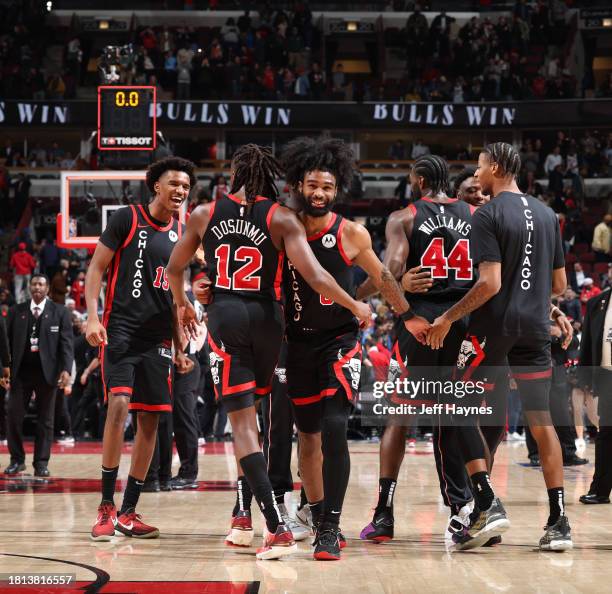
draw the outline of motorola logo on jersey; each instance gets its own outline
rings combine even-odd
[[[141,289],[143,281],[142,272],[144,266],[143,253],[147,246],[148,233],[146,229],[140,229],[138,232],[138,238],[137,247],[139,251],[138,256],[134,263],[135,271],[132,283],[132,297],[136,299],[140,298],[141,294]]]
[[[169,237],[170,241],[175,242],[178,240],[178,235],[174,230],[170,230],[168,236],[169,234]]]
[[[329,249],[333,248],[336,244],[336,237],[332,234],[326,234],[322,239],[322,245],[325,247]]]

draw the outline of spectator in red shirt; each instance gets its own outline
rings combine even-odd
[[[589,300],[590,299],[600,294],[601,290],[599,287],[595,286],[592,278],[585,278],[582,285],[581,290],[580,297],[583,319],[586,313],[586,305]]]
[[[13,254],[10,260],[10,267],[14,273],[14,293],[16,302],[20,303],[30,298],[29,287],[31,275],[37,266],[37,262],[30,253],[26,251],[26,244],[22,242],[18,244],[18,249]]]
[[[85,272],[79,272],[77,277],[72,284],[70,293],[70,297],[74,300],[75,304],[75,309],[79,312],[85,312],[85,303],[84,298],[85,290]]]
[[[375,343],[373,339],[369,339],[366,347],[367,353],[366,366],[368,361],[371,364],[374,376],[374,381],[386,381],[387,379],[389,365],[391,357],[391,353],[381,342]]]

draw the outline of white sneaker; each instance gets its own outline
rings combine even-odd
[[[199,437],[198,440],[198,446],[204,446],[206,443],[206,439],[203,437]]]
[[[517,441],[516,435],[518,434],[515,432],[508,432],[506,435],[506,441],[510,442]]]
[[[516,432],[513,434],[515,435],[517,440],[523,442],[527,441],[526,440],[526,436],[525,433],[521,434],[520,434]]]
[[[445,543],[448,545],[454,545],[453,536],[454,535],[461,532],[469,527],[470,521],[470,515],[474,508],[474,499],[465,505],[460,509],[458,514],[450,517],[444,536]]]
[[[313,530],[312,515],[309,505],[307,502],[304,506],[296,511],[295,518],[296,522],[302,527],[312,533]]]
[[[67,436],[61,438],[57,440],[57,443],[65,446],[70,445],[74,445],[75,443],[75,438],[71,436]]]
[[[309,537],[311,533],[309,529],[305,528],[304,526],[289,515],[287,508],[285,504],[279,504],[278,507],[285,525],[289,528],[293,535],[294,541],[300,541],[305,539]]]
[[[576,448],[579,450],[584,450],[586,447],[586,442],[584,439],[578,438],[575,441]]]

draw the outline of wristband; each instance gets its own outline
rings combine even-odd
[[[405,322],[415,317],[415,315],[411,308],[408,310],[399,315],[400,319]]]

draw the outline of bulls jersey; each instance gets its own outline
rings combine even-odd
[[[172,250],[182,233],[182,224],[174,218],[167,225],[154,219],[146,207],[132,205],[115,211],[100,238],[100,242],[116,253],[109,266],[105,308],[103,323],[110,337],[117,336],[154,344],[171,341],[173,320],[172,311],[173,302],[165,270]]]
[[[501,287],[498,293],[471,314],[469,332],[477,335],[533,336],[550,339],[549,312],[553,269],[564,268],[564,255],[559,222],[554,211],[532,196],[503,191],[483,207],[479,208],[474,217],[472,239],[475,266],[483,262],[501,262]]]
[[[426,294],[412,294],[407,296],[411,302],[419,299],[430,300],[434,298],[453,300],[459,299],[472,286],[474,279],[471,256],[470,243],[471,221],[474,208],[462,201],[454,200],[444,203],[435,202],[427,198],[422,198],[409,206],[413,212],[414,218],[412,233],[409,239],[409,254],[406,266],[407,270],[417,266],[430,270],[433,284]]]
[[[357,320],[350,311],[334,302],[329,300],[315,292],[288,260],[284,275],[284,284],[286,299],[286,316],[287,332],[289,336],[316,332],[338,330],[354,330],[358,328]],[[354,285],[351,267],[352,263],[343,251],[341,238],[345,220],[339,215],[332,213],[332,217],[326,229],[308,238],[309,245],[321,266],[331,274],[339,285],[349,294],[354,296]]]
[[[239,295],[249,298],[280,300],[284,253],[276,249],[270,235],[270,223],[274,212],[279,205],[275,202],[263,197],[257,197],[250,211],[233,195],[228,194],[213,203],[207,228],[203,238],[203,245],[214,295],[221,293]]]

